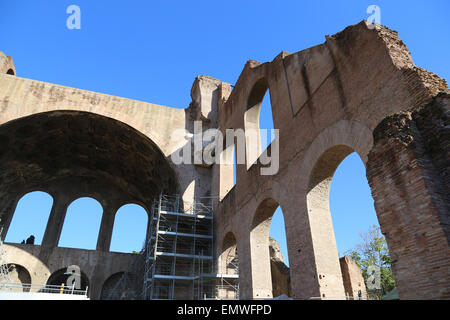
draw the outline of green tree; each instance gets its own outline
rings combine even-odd
[[[381,297],[395,288],[395,283],[391,267],[391,261],[386,241],[379,227],[374,224],[367,232],[359,234],[362,240],[354,249],[347,251],[344,255],[350,256],[358,265],[361,268],[367,289],[368,294],[371,298],[376,297],[381,298]],[[375,276],[369,272],[372,266],[379,268],[380,282],[380,287],[377,289],[370,289],[375,282]]]

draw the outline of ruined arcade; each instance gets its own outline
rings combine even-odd
[[[228,298],[255,299],[271,298],[286,290],[295,299],[330,298],[354,295],[360,275],[355,273],[351,261],[339,260],[329,207],[329,189],[335,169],[350,153],[357,152],[365,164],[379,222],[390,250],[393,271],[400,299],[450,299],[449,213],[450,209],[450,147],[449,140],[450,98],[446,80],[413,64],[409,50],[395,32],[381,25],[371,29],[363,21],[327,38],[324,43],[295,53],[282,52],[270,62],[247,61],[235,86],[207,76],[197,76],[191,90],[192,102],[186,109],[178,109],[22,78],[12,59],[0,52],[0,217],[5,238],[19,198],[32,191],[45,191],[53,197],[54,202],[41,246],[4,243],[5,263],[21,266],[30,283],[50,284],[70,265],[79,265],[91,299],[103,299],[134,269],[136,281],[144,286],[146,275],[152,273],[152,283],[169,279],[169,274],[136,268],[138,255],[109,252],[115,213],[124,203],[135,203],[144,207],[149,215],[148,245],[155,246],[160,233],[169,237],[172,229],[169,214],[177,218],[175,229],[195,214],[195,232],[178,231],[176,237],[196,238],[194,242],[170,240],[175,255],[186,260],[185,269],[201,267],[209,270],[198,273],[209,279],[219,275],[230,285],[215,292]],[[203,130],[217,127],[224,135],[227,129],[257,130],[261,102],[267,90],[270,94],[274,127],[279,130],[279,139],[265,150],[254,146],[262,156],[279,152],[279,168],[274,175],[261,175],[263,164],[246,149],[245,163],[236,165],[236,183],[233,187],[233,166],[226,164],[176,164],[172,157],[192,141],[172,133],[177,130],[194,133],[194,122],[201,121]],[[88,195],[101,203],[103,211],[96,251],[57,247],[67,208],[74,199]],[[275,293],[272,276],[284,271],[271,266],[269,231],[271,218],[278,205],[283,209],[290,266],[289,286],[279,282]],[[203,285],[197,278],[180,270],[170,280],[187,283],[167,298],[188,297],[188,291],[200,292]],[[178,195],[176,209],[162,206],[162,195]],[[208,212],[191,210],[190,204],[204,203],[209,198]],[[238,284],[239,295],[231,294],[229,288]],[[169,251],[157,259],[169,259]],[[152,252],[154,262],[158,254],[155,247]],[[235,146],[225,145],[224,154]]]

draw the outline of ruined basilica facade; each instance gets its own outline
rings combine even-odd
[[[269,227],[274,210],[280,205],[284,215],[290,267],[291,296],[295,299],[342,297],[346,295],[329,208],[329,191],[332,177],[340,162],[352,152],[357,152],[365,164],[380,226],[390,250],[393,271],[400,299],[450,299],[450,220],[450,97],[446,80],[413,64],[410,53],[395,31],[381,26],[369,28],[364,21],[331,36],[322,44],[294,53],[282,52],[270,62],[247,61],[235,86],[207,76],[196,77],[191,90],[192,103],[185,109],[172,108],[18,77],[12,58],[0,52],[0,218],[6,235],[19,199],[27,193],[39,190],[50,194],[54,201],[41,246],[5,243],[6,261],[25,269],[30,282],[44,284],[70,265],[78,265],[89,284],[91,299],[101,299],[103,289],[132,265],[136,255],[109,251],[116,210],[126,203],[137,203],[150,212],[153,200],[161,194],[180,194],[185,201],[207,196],[214,198],[214,261],[219,266],[231,248],[239,254],[240,299],[269,298],[273,297],[269,248]],[[279,130],[279,171],[274,175],[260,175],[261,160],[247,158],[245,164],[236,165],[236,184],[233,186],[233,165],[174,164],[171,157],[190,142],[172,135],[174,130],[193,132],[194,121],[201,121],[204,129],[257,129],[262,99],[268,90],[270,94],[274,127]],[[67,207],[76,199],[83,196],[93,197],[101,203],[103,211],[96,251],[58,247]],[[264,153],[271,153],[270,145]]]

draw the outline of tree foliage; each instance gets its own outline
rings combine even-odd
[[[362,271],[368,293],[370,297],[381,297],[395,288],[395,283],[391,267],[391,261],[386,241],[379,227],[374,225],[366,232],[360,234],[362,241],[353,249],[346,252],[345,255],[350,256],[361,269]],[[373,288],[376,283],[376,277],[377,275],[372,272],[373,266],[379,268],[380,284],[379,288]]]

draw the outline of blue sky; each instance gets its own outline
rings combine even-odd
[[[381,8],[381,23],[397,31],[410,50],[416,65],[436,73],[443,78],[450,79],[450,68],[448,61],[450,25],[448,17],[450,1],[377,1],[265,1],[165,1],[47,0],[33,1],[18,0],[14,1],[0,1],[0,50],[14,58],[18,76],[180,108],[186,108],[190,102],[190,89],[196,75],[207,75],[234,84],[247,60],[270,61],[281,51],[295,52],[324,42],[326,35],[333,34],[368,17],[365,8],[375,3]],[[358,242],[358,232],[367,230],[376,220],[362,162],[356,155],[350,155],[339,167],[332,184],[330,203],[339,252],[343,252]],[[81,7],[81,30],[66,29],[67,8],[71,3]],[[121,250],[135,250],[141,247],[142,241],[125,239]],[[263,112],[261,127],[271,128],[269,112]],[[278,212],[271,223],[274,230],[283,229]],[[95,205],[87,209],[80,204],[77,209],[82,213],[96,212]],[[284,247],[282,233],[278,231],[273,234]],[[28,236],[28,230],[24,229],[18,241]],[[133,218],[138,227],[144,220]],[[48,199],[42,199],[43,206],[48,204]]]

